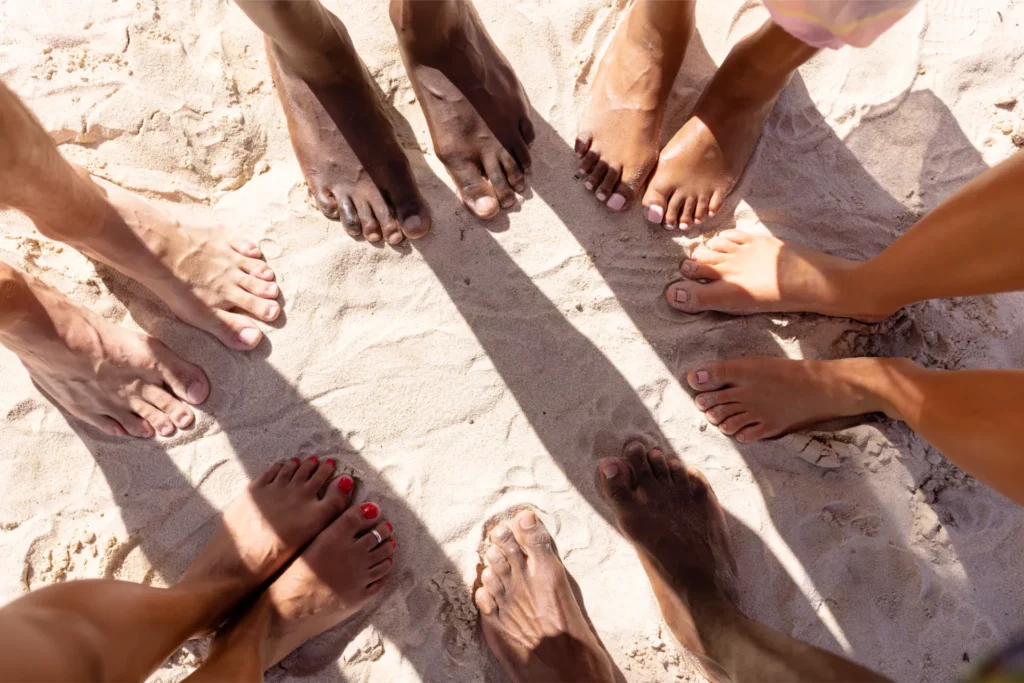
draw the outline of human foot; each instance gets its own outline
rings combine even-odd
[[[247,239],[231,237],[222,226],[210,227],[182,223],[140,197],[100,178],[92,178],[82,169],[80,173],[90,195],[87,201],[98,203],[95,226],[91,228],[78,227],[72,233],[62,224],[37,225],[41,232],[71,245],[95,260],[103,262],[144,285],[164,301],[175,315],[185,322],[213,335],[230,348],[243,351],[253,348],[262,340],[262,333],[245,314],[235,313],[236,309],[268,322],[277,319],[282,308],[275,300],[279,295],[274,273],[262,260],[259,248]],[[83,218],[76,216],[67,220],[80,222]]]
[[[662,150],[642,202],[648,221],[672,229],[685,229],[715,214],[740,178],[775,102],[797,67],[815,54],[816,50],[794,38],[768,21],[760,30],[736,44],[704,90],[691,117]]]
[[[589,94],[590,99],[575,142],[575,152],[581,159],[577,174],[585,177],[584,186],[613,211],[621,211],[640,195],[640,190],[657,161],[665,106],[693,29],[693,3],[652,0],[636,0],[615,32],[607,51],[600,63]]]
[[[526,96],[510,65],[489,37],[471,3],[392,0],[391,15],[398,36],[404,63],[426,118],[436,153],[455,182],[459,196],[471,213],[482,219],[494,218],[501,208],[511,208],[515,203],[515,192],[526,191],[525,172],[530,166],[529,145],[535,137]]]
[[[698,393],[694,401],[709,421],[727,435],[735,435],[738,441],[745,443],[771,438],[835,418],[882,412],[895,419],[902,418],[881,395],[883,387],[892,382],[890,368],[893,364],[908,365],[912,371],[918,367],[907,359],[860,358],[820,361],[752,357],[704,363],[688,373],[687,382]]]
[[[310,457],[301,462],[297,457],[274,465],[249,485],[244,493],[233,501],[224,512],[211,539],[187,569],[178,585],[217,582],[229,584],[224,595],[235,596],[235,603],[266,582],[349,506],[355,481],[346,474],[328,484],[336,469],[335,460]]]
[[[488,645],[511,679],[517,683],[544,681],[615,681],[612,663],[583,615],[571,589],[567,575],[547,530],[531,511],[521,511],[509,525],[499,524],[490,533],[491,547],[486,554],[487,566],[481,574],[482,586],[475,592],[475,602],[481,613],[481,624]]]
[[[247,634],[257,639],[263,671],[275,665],[304,642],[334,627],[357,612],[382,589],[392,569],[397,544],[392,537],[393,527],[381,518],[378,506],[372,502],[346,511],[316,537],[310,545],[270,586],[254,608],[242,618],[236,627],[217,637],[211,646],[211,653],[216,656],[218,650],[229,648]]]
[[[755,235],[737,230],[728,230],[717,235],[695,249],[690,258],[681,264],[683,279],[670,283],[664,293],[668,305],[687,313],[716,311],[739,315],[773,312],[809,312],[838,317],[849,317],[868,322],[881,320],[895,311],[884,309],[870,297],[870,290],[859,282],[857,275],[858,262],[827,255],[797,243],[783,241],[769,235]]]
[[[394,246],[407,237],[414,239],[424,236],[430,228],[430,213],[420,194],[407,159],[400,146],[393,127],[373,86],[372,78],[357,55],[344,27],[333,13],[318,7],[323,35],[319,39],[322,45],[286,48],[267,37],[266,54],[286,117],[293,147],[310,191],[319,209],[330,219],[340,219],[348,233],[375,242],[383,239]]]
[[[688,468],[677,458],[667,456],[656,447],[649,451],[642,443],[636,441],[626,444],[622,458],[605,458],[598,464],[603,493],[611,505],[619,527],[623,534],[636,548],[668,625],[681,643],[701,658],[706,667],[713,669],[708,660],[702,620],[708,610],[735,610],[736,567],[724,514],[713,491],[701,472]]]
[[[37,385],[73,416],[113,436],[153,437],[157,433],[167,436],[194,423],[194,415],[187,404],[201,404],[208,396],[210,386],[202,369],[182,360],[158,340],[113,324],[73,303],[61,294],[35,278],[0,263],[0,287],[4,295],[4,310],[0,327],[0,341],[18,356]]]

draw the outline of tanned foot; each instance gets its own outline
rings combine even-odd
[[[797,243],[783,241],[769,235],[755,235],[736,230],[728,230],[715,236],[694,250],[690,258],[681,264],[682,279],[672,283],[665,289],[665,298],[670,306],[686,313],[717,311],[737,315],[773,312],[809,312],[838,317],[849,317],[867,322],[880,321],[895,311],[884,309],[873,300],[868,289],[856,281],[858,262],[827,255]]]
[[[357,55],[344,27],[335,15],[315,3],[309,3],[306,8],[316,12],[319,27],[317,42],[289,49],[267,37],[266,51],[272,74],[286,117],[293,147],[315,204],[330,219],[340,219],[349,235],[360,236],[371,242],[385,240],[394,246],[407,237],[414,239],[424,236],[430,228],[430,213],[420,194],[407,159],[399,143],[392,125],[374,88],[372,78]]]
[[[901,417],[872,388],[892,381],[885,371],[890,364],[901,363],[917,368],[910,360],[865,358],[819,361],[751,357],[702,364],[687,374],[687,382],[697,393],[695,402],[711,424],[743,443],[771,438],[832,419],[882,411],[897,420]]]
[[[641,188],[657,162],[665,106],[693,29],[693,3],[652,0],[637,0],[631,6],[615,33],[598,69],[590,90],[590,100],[580,126],[575,145],[575,152],[581,159],[577,174],[585,177],[584,186],[613,211],[622,211],[640,195]]]
[[[276,664],[306,641],[336,626],[363,608],[384,586],[392,569],[397,544],[392,537],[392,525],[381,518],[378,506],[372,502],[345,512],[317,536],[306,550],[274,581],[254,607],[233,627],[218,636],[211,646],[211,656],[218,657],[223,651],[238,647],[238,642],[246,638],[256,639],[263,671]]]
[[[475,602],[481,613],[481,623],[488,646],[515,683],[532,683],[544,681],[615,681],[613,665],[581,611],[570,586],[566,571],[555,550],[553,541],[545,527],[532,511],[521,511],[509,525],[498,524],[490,534],[492,545],[486,555],[487,565],[481,576],[482,585],[475,593]]]
[[[708,658],[701,626],[704,609],[709,605],[735,611],[736,567],[724,514],[713,491],[701,472],[688,468],[677,458],[667,456],[655,447],[649,451],[641,442],[626,444],[622,458],[607,458],[598,463],[603,492],[612,506],[620,531],[636,548],[668,625],[681,643],[700,658],[710,674],[717,675],[715,667]]]
[[[535,137],[526,96],[510,65],[487,34],[472,4],[468,1],[392,0],[391,17],[397,32],[404,62],[427,121],[437,156],[446,167],[464,204],[477,218],[490,219],[497,215],[500,208],[511,208],[516,202],[515,193],[526,191],[525,173],[531,162],[528,147]]]
[[[260,342],[263,334],[247,315],[269,322],[277,319],[282,309],[275,300],[279,295],[274,273],[261,258],[261,251],[251,241],[231,236],[223,226],[203,226],[180,222],[140,197],[101,179],[91,178],[82,170],[83,179],[98,188],[103,198],[103,215],[92,230],[80,228],[70,235],[62,225],[37,225],[42,233],[59,239],[141,283],[163,300],[178,318],[217,337],[224,345],[237,350],[253,349]]]
[[[815,54],[815,50],[769,22],[764,27],[735,46],[706,87],[691,117],[662,150],[642,202],[649,222],[662,225],[668,229],[685,229],[716,213],[741,176],[776,100],[798,66]]]
[[[201,404],[208,396],[210,386],[202,369],[182,360],[157,339],[113,324],[73,303],[58,292],[32,277],[0,264],[0,283],[5,309],[0,319],[0,341],[18,356],[37,385],[73,416],[113,436],[153,437],[156,433],[169,436],[193,423],[194,415],[187,404]]]
[[[179,585],[225,581],[231,584],[230,594],[238,594],[236,601],[262,585],[276,573],[318,534],[336,520],[350,504],[354,480],[346,474],[327,485],[335,471],[335,462],[329,459],[321,462],[315,456],[302,461],[296,458],[274,465],[249,485],[244,493],[233,501],[224,512],[211,539],[185,572]]]

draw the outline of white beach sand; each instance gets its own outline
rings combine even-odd
[[[1024,628],[1020,559],[1024,554],[1024,510],[975,483],[900,424],[874,421],[742,447],[706,425],[678,378],[700,359],[760,354],[826,359],[861,354],[904,354],[936,368],[1024,367],[1024,294],[917,304],[876,327],[806,315],[685,318],[658,298],[692,240],[648,229],[638,210],[612,217],[573,179],[575,123],[601,50],[627,2],[479,0],[479,12],[524,83],[536,112],[535,173],[520,207],[486,225],[466,214],[437,158],[399,57],[384,2],[326,2],[344,20],[392,111],[435,221],[429,238],[397,250],[354,241],[310,206],[265,61],[260,33],[233,4],[205,0],[0,0],[0,75],[37,113],[69,159],[173,209],[236,229],[261,244],[282,285],[285,313],[255,353],[237,353],[173,319],[166,308],[136,284],[35,233],[24,216],[0,213],[0,255],[113,321],[150,331],[206,371],[215,387],[194,428],[167,440],[110,439],[66,416],[34,387],[14,355],[0,350],[0,601],[57,581],[107,576],[164,586],[174,581],[210,532],[209,522],[246,483],[277,458],[306,454],[338,456],[393,522],[400,545],[394,588],[368,615],[301,648],[268,680],[471,681],[503,679],[480,636],[471,599],[484,523],[513,505],[532,502],[550,527],[598,632],[628,681],[698,680],[665,626],[635,554],[614,528],[593,482],[594,461],[636,434],[667,445],[706,473],[728,511],[739,556],[743,605],[758,620],[906,681],[946,681]],[[777,105],[741,185],[708,229],[768,231],[852,258],[874,255],[971,177],[1015,152],[1024,130],[1024,2],[924,2],[870,49],[823,53],[802,69]],[[767,16],[756,2],[705,0],[698,6],[698,29],[670,106],[666,139],[681,122],[728,47]],[[156,673],[153,680],[177,681],[196,665],[199,647],[191,644]]]

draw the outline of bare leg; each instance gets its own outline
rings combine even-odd
[[[689,373],[687,382],[699,393],[695,400],[710,422],[744,443],[769,438],[834,418],[878,412],[903,421],[963,469],[1014,500],[1024,503],[1024,468],[1017,425],[1020,409],[1020,397],[1024,395],[1024,370],[926,371],[908,359],[860,358],[829,361],[804,361],[768,358],[745,358],[705,363]]]
[[[735,604],[736,569],[724,515],[712,489],[699,471],[686,468],[678,458],[668,457],[658,449],[647,450],[640,442],[627,443],[623,458],[607,458],[598,463],[604,492],[613,509],[621,531],[635,545],[667,623],[677,639],[700,659],[712,681],[756,681],[765,683],[882,681],[886,679],[850,661],[770,629],[746,617]]]
[[[692,116],[661,151],[656,168],[642,202],[650,222],[683,229],[714,215],[740,178],[775,102],[798,68],[817,53],[816,49],[795,38],[769,20],[758,30],[735,45],[704,90]]]
[[[0,681],[78,680],[83,681],[143,680],[187,638],[215,629],[241,600],[258,588],[349,505],[352,479],[348,478],[347,494],[337,486],[329,486],[322,500],[317,496],[335,470],[332,462],[319,463],[313,458],[301,464],[297,459],[273,467],[248,487],[247,491],[226,510],[220,527],[177,585],[167,590],[118,581],[75,581],[35,591],[0,609]]]
[[[526,187],[524,174],[531,162],[528,147],[535,137],[527,97],[511,66],[489,36],[472,3],[467,0],[391,0],[390,14],[397,33],[404,63],[428,123],[435,150],[455,183],[463,203],[477,218],[488,219],[515,204],[515,191],[522,192]]]
[[[392,537],[393,527],[381,518],[379,509],[374,503],[366,503],[357,508],[349,509],[317,536],[315,540],[248,610],[220,632],[212,642],[209,659],[188,680],[192,683],[207,681],[260,681],[264,671],[277,663],[304,642],[337,625],[363,608],[385,585],[393,565],[397,544]],[[379,544],[373,530],[383,539]]]
[[[681,265],[684,278],[669,285],[664,295],[671,306],[689,313],[711,310],[737,314],[802,311],[867,320],[881,320],[908,304],[928,299],[977,295],[1024,289],[1024,215],[1020,189],[1024,181],[1024,155],[1017,154],[977,177],[926,216],[878,256],[863,263],[826,255],[804,246],[763,235],[752,235],[734,230],[723,232],[698,249]],[[961,239],[966,230],[972,235],[970,240]]]
[[[255,347],[263,335],[248,317],[231,311],[238,308],[266,321],[275,320],[280,312],[273,272],[260,259],[260,249],[248,240],[230,237],[222,227],[204,227],[182,224],[146,201],[67,163],[38,121],[11,91],[0,81],[0,204],[20,210],[30,217],[43,235],[63,242],[139,281],[160,297],[180,319],[217,337],[228,347],[243,350]]]
[[[481,585],[473,597],[481,613],[481,624],[489,647],[514,683],[535,683],[540,681],[609,682],[616,680],[611,660],[584,616],[570,586],[567,573],[559,558],[550,534],[532,511],[521,511],[509,525],[500,523],[490,533],[491,546],[486,555],[487,566],[481,574]]]

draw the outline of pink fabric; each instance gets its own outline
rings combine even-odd
[[[847,45],[855,47],[866,47],[912,10],[918,0],[763,0],[774,22],[795,37],[814,47],[838,49]]]

